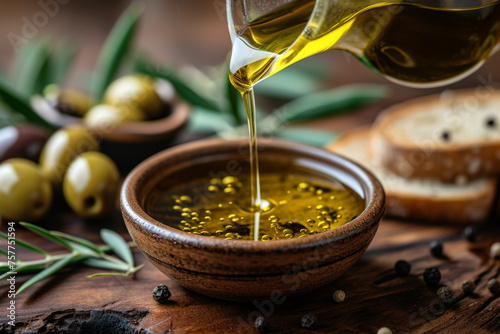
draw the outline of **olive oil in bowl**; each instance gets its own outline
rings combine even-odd
[[[257,233],[257,239],[264,241],[299,238],[327,231],[346,224],[360,214],[365,207],[365,200],[346,185],[332,178],[306,168],[295,166],[275,166],[270,170],[265,166],[261,176],[261,189],[263,197],[258,215],[260,228]],[[177,176],[171,175],[159,181],[147,197],[144,209],[150,216],[167,225],[191,234],[234,240],[255,240],[255,221],[256,213],[250,210],[250,189],[249,174],[247,170],[236,176],[212,177],[195,177],[188,181],[179,183]],[[199,166],[194,170],[183,170],[182,174],[200,175]],[[214,170],[213,166],[206,165],[205,170]]]

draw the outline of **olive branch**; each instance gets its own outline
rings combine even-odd
[[[128,276],[140,270],[144,265],[134,266],[134,261],[130,248],[136,245],[132,242],[128,243],[117,233],[108,229],[101,229],[100,236],[107,246],[99,246],[85,239],[57,231],[50,231],[38,226],[28,223],[22,222],[20,224],[35,233],[70,250],[71,252],[63,254],[52,255],[41,249],[25,241],[11,238],[0,230],[0,236],[10,242],[14,241],[14,244],[33,252],[43,255],[43,259],[28,261],[22,261],[6,250],[0,248],[0,252],[15,261],[0,262],[0,281],[11,275],[18,274],[36,274],[28,280],[17,290],[16,294],[18,294],[27,288],[55,273],[65,267],[78,263],[80,263],[88,267],[122,271],[118,273],[95,273],[86,277],[113,276]],[[119,257],[109,255],[111,251]]]

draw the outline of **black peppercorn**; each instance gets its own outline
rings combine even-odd
[[[429,268],[425,269],[423,276],[424,280],[425,281],[427,285],[432,286],[436,285],[440,282],[441,276],[439,269],[435,267],[431,267],[433,268]]]
[[[498,280],[494,279],[490,279],[487,284],[487,287],[490,292],[495,295],[499,292],[500,288],[500,284]]]
[[[469,294],[473,292],[475,288],[475,286],[474,282],[468,280],[464,280],[466,281],[463,281],[462,286],[463,291],[465,294]]]
[[[169,291],[168,287],[162,284],[159,284],[152,292],[153,297],[155,301],[159,303],[164,304],[167,302],[171,295],[170,291]]]
[[[437,257],[441,257],[443,254],[443,246],[442,242],[438,241],[432,241],[430,244],[430,250],[433,256]]]
[[[408,262],[404,260],[400,260],[395,263],[395,267],[394,268],[397,275],[403,277],[403,276],[407,276],[410,272],[411,268],[411,264]]]
[[[450,133],[447,131],[443,131],[441,135],[441,139],[446,142],[449,141],[450,141],[451,137]]]
[[[260,317],[256,318],[254,325],[258,332],[260,333],[264,333],[268,331],[269,329],[269,324],[268,320],[264,317],[262,316],[258,316]]]
[[[477,235],[477,231],[476,227],[472,226],[468,226],[464,229],[463,233],[464,237],[470,242],[474,242],[476,239]]]
[[[301,325],[303,328],[313,330],[317,328],[318,324],[318,320],[316,316],[311,314],[306,314],[308,315],[304,315],[301,319]]]
[[[450,304],[454,302],[455,301],[455,297],[453,292],[448,286],[444,286],[440,288],[439,288],[437,292],[437,294],[440,300],[445,303],[448,304]]]
[[[490,128],[495,128],[496,126],[496,119],[494,117],[490,117],[488,118],[487,118],[486,122],[486,126]]]

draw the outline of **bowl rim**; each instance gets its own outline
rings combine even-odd
[[[347,171],[363,189],[366,205],[363,211],[354,219],[340,227],[303,238],[278,240],[264,242],[249,240],[227,240],[219,238],[211,238],[199,235],[190,234],[166,225],[149,216],[140,205],[137,195],[139,184],[146,184],[150,178],[142,176],[159,164],[163,163],[173,156],[189,151],[203,151],[208,148],[219,147],[223,145],[236,148],[240,145],[244,144],[248,145],[248,139],[236,140],[214,139],[202,140],[181,145],[170,148],[156,154],[147,159],[133,169],[126,178],[121,189],[120,204],[123,215],[129,218],[124,220],[130,233],[129,221],[155,236],[156,239],[164,239],[174,244],[181,244],[198,249],[202,248],[217,252],[222,252],[228,249],[235,252],[258,253],[274,251],[283,252],[290,250],[308,249],[339,241],[376,228],[384,213],[386,200],[384,190],[379,180],[368,170],[349,159],[321,148],[274,139],[264,138],[259,138],[259,145],[292,151],[312,157],[325,159],[334,164],[336,169]]]
[[[112,125],[111,129],[105,126],[88,126],[83,120],[83,118],[67,115],[60,113],[50,106],[42,96],[33,96],[31,99],[31,104],[36,113],[52,124],[58,127],[77,126],[82,127],[96,134],[100,137],[106,140],[118,142],[145,142],[166,139],[172,137],[187,124],[190,113],[190,106],[181,99],[175,98],[168,102],[171,106],[169,115],[156,119],[138,122],[130,122]]]
[[[190,114],[190,108],[188,104],[179,100],[177,100],[172,103],[171,111],[169,115],[158,119],[139,122],[130,122],[114,125],[112,130],[110,131],[105,127],[101,127],[89,126],[82,122],[81,125],[91,131],[97,133],[101,133],[106,140],[117,141],[145,141],[145,142],[154,140],[170,138],[186,124]]]

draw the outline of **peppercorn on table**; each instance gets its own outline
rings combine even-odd
[[[379,328],[387,327],[394,333],[452,332],[461,333],[492,333],[500,331],[500,297],[488,289],[490,279],[500,276],[500,261],[490,260],[490,246],[500,239],[500,230],[494,221],[480,229],[473,243],[463,236],[463,227],[425,225],[418,222],[407,222],[384,219],[371,245],[360,261],[338,280],[331,284],[300,298],[288,300],[284,297],[249,303],[236,303],[212,299],[187,291],[155,269],[136,248],[133,253],[137,264],[144,264],[144,268],[131,277],[109,277],[87,278],[97,270],[84,267],[69,271],[63,271],[36,284],[12,299],[7,299],[9,285],[4,281],[0,287],[3,297],[0,306],[4,311],[11,305],[9,300],[15,300],[15,326],[10,326],[8,318],[3,317],[0,333],[45,333],[49,332],[124,333],[254,333],[253,323],[260,314],[268,319],[270,333],[304,333],[309,331],[300,327],[303,315],[316,315],[317,333],[376,333]],[[90,223],[74,218],[67,232],[84,236],[99,244],[98,230],[103,227],[121,230],[128,239],[118,212],[113,220],[101,220]],[[65,252],[61,247],[16,226],[16,238],[27,240],[51,253]],[[161,283],[167,286],[172,295],[164,305],[153,300],[152,290]],[[424,277],[424,272],[431,267],[437,268],[441,276],[440,284],[430,287],[424,282],[435,277]],[[441,240],[444,254],[436,257],[432,255],[429,245],[434,240]],[[405,260],[411,264],[410,273],[400,263],[395,271],[395,262]],[[475,285],[473,292],[466,294],[463,290],[469,291],[471,286],[461,287],[464,279]],[[28,276],[16,275],[16,287],[27,280]],[[32,253],[20,252],[19,257],[28,260]],[[57,215],[61,219],[69,219],[69,214]],[[58,228],[49,224],[48,229]],[[307,272],[302,278],[307,281]],[[441,289],[444,285],[452,289]]]
[[[500,241],[500,225],[496,216],[476,232],[469,230],[464,237],[464,226],[437,225],[388,219],[383,220],[370,247],[358,262],[336,281],[304,296],[289,300],[281,296],[250,303],[229,302],[208,298],[186,290],[161,273],[134,247],[133,254],[135,265],[145,265],[135,275],[128,277],[111,276],[91,278],[87,276],[103,270],[81,266],[68,267],[35,284],[16,296],[12,294],[11,282],[18,288],[33,275],[20,275],[0,281],[0,333],[255,333],[259,330],[274,333],[500,333],[500,298],[497,281],[500,275],[500,260],[491,260],[491,245]],[[223,0],[209,1],[150,1],[146,27],[141,34],[141,42],[162,63],[203,65],[221,63],[230,48]],[[73,35],[78,32],[84,52],[78,68],[72,75],[72,83],[76,84],[90,69],[110,23],[129,2],[79,1],[59,1],[60,10],[40,32],[39,37],[55,32]],[[389,86],[392,94],[380,103],[351,113],[309,122],[307,126],[330,131],[342,131],[371,123],[380,111],[395,104],[419,96],[442,92],[444,88],[419,90],[393,85],[342,53],[327,54],[328,63],[340,65],[323,69],[329,78],[324,81],[325,86],[332,87],[355,83],[377,83]],[[57,230],[82,237],[102,245],[99,233],[102,228],[118,231],[126,240],[130,240],[117,205],[111,216],[87,221],[75,215],[64,205],[52,205],[48,216],[38,224],[49,230]],[[4,17],[0,22],[5,36],[17,35],[33,25],[28,19],[44,16],[50,2],[12,2],[2,5]],[[478,72],[445,89],[498,87],[500,83],[500,54],[496,53]],[[63,247],[31,233],[17,223],[13,225],[16,240],[26,240],[52,254],[68,253]],[[9,36],[4,42],[0,55],[1,64],[7,64],[12,41]],[[40,259],[35,253],[16,247],[16,256],[26,261]],[[120,168],[131,161],[125,150],[118,151],[114,158]],[[63,203],[62,194],[54,194],[56,203]],[[5,233],[10,226],[2,221],[0,230]],[[7,242],[0,237],[0,248],[6,250]],[[178,143],[194,139],[181,135]],[[307,280],[309,276],[305,271],[300,280]],[[500,254],[500,247],[495,246],[492,251]],[[21,74],[10,68],[17,79]],[[429,245],[438,239],[442,244]]]

